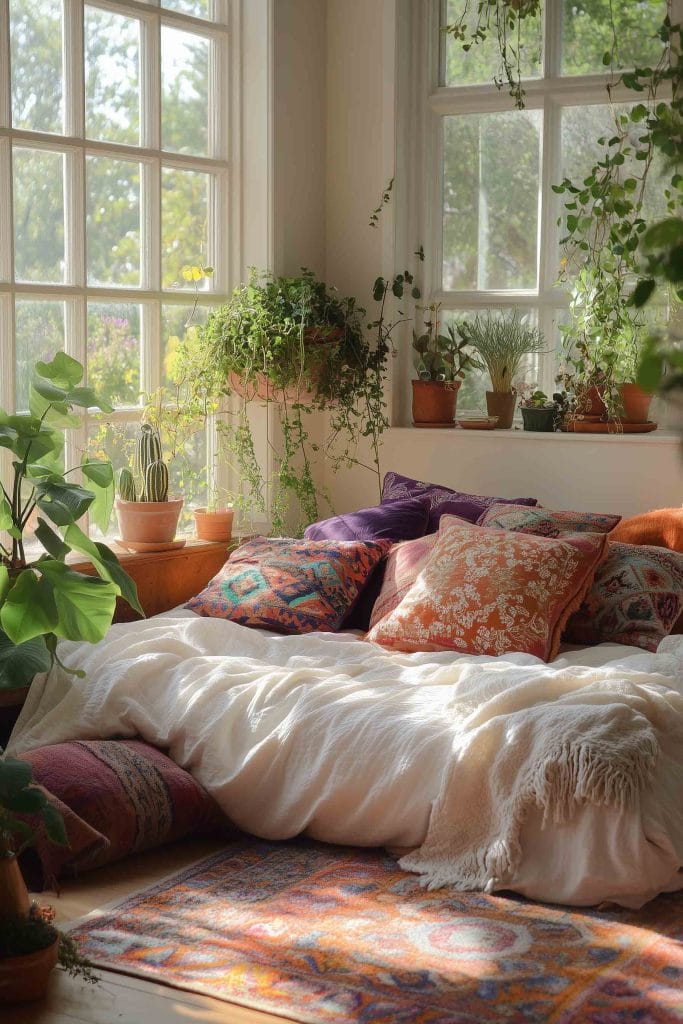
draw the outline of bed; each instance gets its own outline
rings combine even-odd
[[[607,900],[637,908],[660,892],[683,889],[683,636],[666,637],[655,653],[617,644],[564,648],[549,665],[532,655],[472,656],[449,652],[405,653],[380,647],[353,631],[285,636],[178,609],[142,622],[115,625],[100,645],[62,643],[59,657],[87,674],[81,680],[56,669],[34,682],[7,749],[13,755],[66,740],[137,736],[165,750],[203,785],[233,822],[246,831],[268,839],[286,839],[302,833],[328,842],[387,847],[428,886],[451,885],[461,889],[512,890],[538,900],[588,906]]]

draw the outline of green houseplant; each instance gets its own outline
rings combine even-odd
[[[152,550],[156,547],[165,545],[173,541],[184,499],[168,499],[169,477],[168,467],[162,457],[161,439],[158,429],[149,423],[142,423],[135,446],[135,456],[132,467],[121,469],[118,480],[119,497],[116,501],[115,506],[122,541],[124,545],[142,550]]]
[[[492,390],[486,392],[488,416],[498,416],[497,428],[509,429],[512,425],[516,400],[516,393],[513,382],[525,357],[544,352],[543,335],[515,310],[511,315],[495,316],[489,312],[457,325],[462,340],[474,350],[486,367],[490,377]]]
[[[379,477],[379,437],[388,424],[385,412],[384,389],[388,357],[393,349],[393,332],[404,319],[401,312],[394,318],[387,314],[389,297],[402,298],[407,290],[420,297],[409,271],[374,281],[373,296],[379,311],[372,321],[353,298],[342,298],[305,268],[298,277],[278,277],[253,270],[249,281],[235,289],[229,301],[212,312],[205,326],[187,339],[178,355],[178,371],[187,382],[193,403],[215,412],[224,395],[233,396],[218,421],[221,452],[241,481],[241,491],[234,496],[234,505],[244,515],[268,512],[274,533],[299,533],[310,522],[320,517],[319,506],[328,499],[317,485],[314,466],[322,451],[331,470],[357,465],[366,466]],[[257,453],[249,407],[254,400],[266,403],[272,415],[267,416],[267,457]],[[311,439],[309,414],[325,410],[327,432],[321,444]],[[371,461],[365,464],[357,454],[362,440],[370,441]]]
[[[534,385],[521,383],[516,386],[516,390],[520,397],[520,407],[525,431],[554,432],[562,425],[567,408],[566,394],[554,393],[551,399],[541,390]]]
[[[63,429],[79,424],[73,407],[110,409],[91,389],[82,385],[83,367],[62,351],[49,362],[37,362],[31,387],[29,412],[12,415],[0,410],[0,445],[12,455],[11,475],[0,483],[0,526],[9,536],[9,545],[0,544],[0,691],[25,688],[37,673],[48,672],[55,663],[61,664],[57,651],[58,639],[95,642],[103,638],[112,620],[118,595],[143,615],[134,584],[106,545],[90,540],[77,523],[87,512],[104,529],[109,520],[113,498],[113,474],[110,462],[84,457],[80,466],[65,472],[62,465]],[[0,754],[0,996],[8,1000],[24,990],[15,983],[25,965],[31,977],[38,971],[45,982],[58,956],[71,964],[77,963],[72,943],[31,920],[32,912],[16,858],[18,850],[34,838],[22,815],[36,815],[53,841],[65,842],[64,824],[41,790],[32,784],[31,765]],[[96,573],[92,576],[75,571],[65,561],[72,550],[90,562]],[[75,469],[81,473],[88,487],[67,479]],[[26,543],[30,531],[38,551]]]
[[[414,366],[419,378],[412,381],[413,398],[412,403],[413,424],[417,426],[433,426],[454,427],[458,390],[467,372],[472,369],[483,369],[482,364],[467,350],[467,341],[460,337],[452,324],[447,325],[446,332],[441,332],[438,318],[439,304],[435,303],[424,308],[428,314],[422,331],[413,330]]]

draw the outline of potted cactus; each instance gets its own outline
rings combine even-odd
[[[178,520],[184,499],[168,499],[169,472],[162,456],[160,436],[158,430],[148,423],[143,423],[136,444],[135,456],[132,469],[124,468],[120,471],[118,482],[118,496],[115,506],[122,544],[134,550],[152,550],[167,546],[174,541]]]

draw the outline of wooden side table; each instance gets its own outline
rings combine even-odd
[[[114,547],[122,566],[136,583],[140,602],[148,617],[171,609],[184,603],[200,591],[219,570],[237,545],[236,540],[228,544],[189,539],[184,547],[165,551],[131,554],[123,553]],[[141,617],[119,598],[114,622],[132,621]],[[77,563],[71,566],[76,570],[91,575],[96,572],[90,563]]]

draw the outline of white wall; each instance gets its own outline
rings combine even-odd
[[[493,432],[486,434],[411,429],[404,418],[403,428],[388,431],[383,448],[383,467],[473,492],[513,496],[534,495],[550,507],[633,513],[683,502],[683,455],[675,439],[653,434],[635,438],[623,437],[592,438]],[[373,278],[405,262],[405,253],[393,252],[392,210],[385,214],[383,231],[368,229],[368,218],[394,168],[396,0],[327,0],[327,111],[326,260],[327,280],[366,303]],[[347,510],[377,501],[376,483],[369,474],[356,470],[334,476],[327,473],[325,482],[339,511]],[[404,377],[409,373],[409,360],[402,360]]]

